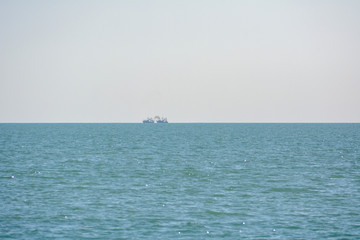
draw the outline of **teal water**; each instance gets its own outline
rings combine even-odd
[[[360,239],[360,124],[124,124],[0,124],[0,239]]]

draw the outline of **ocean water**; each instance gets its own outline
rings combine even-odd
[[[0,124],[0,239],[360,239],[360,124],[46,124]]]

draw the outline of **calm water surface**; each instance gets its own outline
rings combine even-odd
[[[360,239],[360,124],[145,124],[0,124],[0,239]]]

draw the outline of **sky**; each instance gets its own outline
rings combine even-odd
[[[0,0],[0,122],[140,122],[148,116],[166,116],[170,122],[360,122],[360,0],[248,0],[113,0],[41,0]]]

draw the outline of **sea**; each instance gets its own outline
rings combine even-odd
[[[0,124],[0,239],[316,239],[360,239],[360,124],[328,124],[223,123],[115,124]]]

